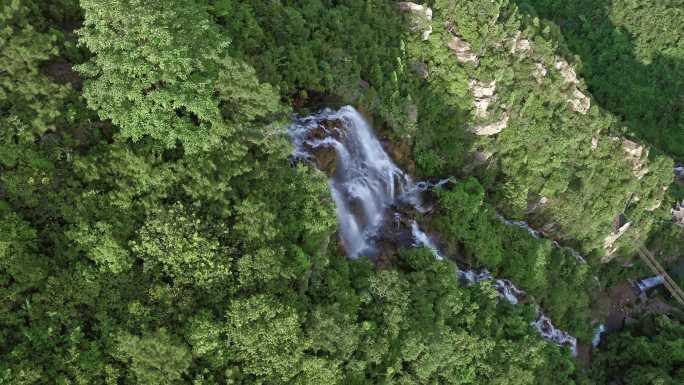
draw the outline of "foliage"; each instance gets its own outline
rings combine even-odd
[[[592,376],[598,383],[607,383],[615,381],[637,385],[644,384],[680,384],[684,379],[684,373],[681,366],[684,361],[684,340],[681,335],[684,331],[684,324],[664,316],[651,316],[621,332],[607,335],[607,340],[602,346],[596,357],[595,367],[592,371]]]
[[[55,120],[63,113],[60,109],[61,99],[67,94],[67,89],[51,81],[40,69],[40,64],[58,53],[55,34],[39,30],[30,22],[37,17],[32,11],[34,3],[17,0],[7,0],[0,5],[0,63],[0,122],[2,126],[16,124],[16,120],[20,120],[26,124],[28,130],[36,134],[40,134],[55,128]]]
[[[179,141],[189,153],[217,147],[223,138],[235,135],[236,131],[249,128],[252,120],[274,113],[278,108],[270,87],[257,81],[250,68],[226,55],[227,43],[209,17],[201,2],[179,1],[172,7],[161,1],[117,1],[104,3],[97,1],[81,1],[85,14],[85,23],[81,33],[81,42],[96,55],[79,69],[92,80],[85,84],[84,95],[92,109],[97,110],[102,119],[111,119],[113,123],[121,127],[121,136],[137,140],[148,134],[168,148],[174,148]]]
[[[586,80],[594,96],[603,107],[620,117],[628,128],[629,134],[636,136],[680,160],[684,157],[683,136],[684,113],[677,105],[684,89],[684,44],[681,40],[680,22],[684,16],[684,3],[680,0],[659,1],[648,5],[635,0],[565,2],[553,0],[522,0],[518,2],[523,10],[555,22],[562,32],[564,45],[581,59],[581,74]]]
[[[553,247],[549,240],[532,237],[526,229],[504,223],[491,206],[484,202],[484,189],[475,178],[470,177],[449,190],[441,190],[437,192],[440,205],[440,212],[434,220],[437,228],[450,244],[462,245],[467,256],[475,259],[478,265],[485,267],[496,276],[509,278],[537,300],[543,307],[545,311],[560,327],[570,331],[585,341],[592,335],[589,329],[589,309],[591,293],[594,288],[590,267],[585,263],[579,262],[568,249]]]
[[[623,209],[641,236],[667,212],[662,190],[672,163],[658,154],[648,160],[649,173],[636,180],[619,144],[608,138],[620,129],[612,116],[594,107],[586,117],[569,114],[557,73],[543,87],[528,76],[531,60],[513,60],[497,43],[522,27],[549,68],[559,38],[546,24],[522,17],[508,1],[434,1],[433,35],[423,42],[393,2],[369,0],[276,2],[223,0],[5,1],[0,4],[0,363],[0,384],[185,384],[572,384],[582,377],[568,351],[541,339],[530,324],[537,312],[533,305],[510,306],[488,283],[461,287],[452,261],[436,261],[426,248],[400,251],[393,266],[377,268],[368,259],[346,260],[334,239],[335,214],[324,174],[288,160],[291,150],[282,131],[287,104],[315,106],[334,94],[347,103],[359,103],[386,123],[386,133],[410,149],[422,176],[476,176],[438,193],[439,202],[432,223],[448,243],[498,275],[511,278],[551,315],[555,323],[587,339],[591,269],[566,250],[499,221],[496,209],[521,218],[529,201],[547,195],[552,202],[539,216],[552,219],[583,249],[596,252],[615,214]],[[510,126],[496,138],[476,138],[467,131],[474,121],[469,79],[497,80],[498,96],[493,113],[510,112]],[[445,44],[450,34],[446,21],[456,26],[482,57],[479,66],[459,64]],[[662,325],[668,331],[656,342],[676,349],[681,332],[676,324]],[[487,167],[468,164],[475,148],[495,153]],[[595,153],[585,148],[596,131],[601,139]],[[653,347],[639,338],[636,355]],[[77,48],[71,31],[82,21]],[[420,74],[421,63],[428,66],[428,77]],[[678,364],[676,356],[662,367]],[[663,207],[648,212],[657,201]]]

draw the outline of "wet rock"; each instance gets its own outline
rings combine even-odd
[[[573,97],[569,101],[572,110],[581,114],[586,114],[590,107],[590,98],[585,95],[580,91],[576,87],[573,92]]]
[[[507,114],[504,114],[503,118],[498,121],[488,124],[479,125],[472,128],[471,132],[479,136],[489,136],[497,134],[507,127],[508,122],[509,118]]]
[[[61,138],[62,137],[58,134],[53,132],[48,132],[41,135],[40,140],[40,144],[43,145],[58,144]]]
[[[410,12],[411,16],[411,31],[416,32],[421,32],[421,40],[428,40],[429,37],[433,30],[431,25],[432,19],[432,9],[428,7],[411,2],[399,2],[398,5],[400,10],[406,12]]]
[[[416,166],[411,155],[411,147],[408,141],[392,140],[388,140],[386,139],[382,141],[383,147],[388,153],[392,160],[403,169],[407,170],[411,174],[415,174]]]
[[[335,173],[337,165],[337,155],[335,149],[331,147],[318,147],[312,150],[312,154],[313,152],[315,158],[316,168],[324,172],[326,175],[331,176]]]
[[[684,165],[677,165],[674,169],[675,178],[678,180],[684,180]]]
[[[472,63],[476,65],[479,63],[479,57],[472,52],[472,48],[470,44],[464,40],[454,35],[447,45],[449,49],[453,51],[457,58],[460,63]]]

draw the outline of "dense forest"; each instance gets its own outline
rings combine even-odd
[[[684,310],[662,287],[620,297],[638,291],[631,283],[654,274],[636,252],[646,247],[684,288],[684,218],[673,215],[684,202],[684,182],[672,172],[684,159],[684,1],[435,0],[413,3],[382,0],[0,0],[0,384],[214,385],[253,384],[684,384]],[[425,194],[432,209],[412,213],[439,244],[443,259],[428,247],[395,247],[381,256],[348,257],[338,235],[338,219],[326,169],[294,157],[288,129],[294,117],[351,104],[366,116],[395,162],[415,179],[439,185]],[[519,304],[504,300],[491,280],[465,286],[456,272],[466,267],[508,279],[526,294]],[[541,309],[556,326],[578,338],[579,352],[541,337],[533,325]],[[591,346],[601,324],[608,324],[608,332]]]

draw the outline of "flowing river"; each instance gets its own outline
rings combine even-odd
[[[316,114],[305,117],[296,117],[288,132],[295,147],[294,157],[314,164],[328,174],[331,193],[336,206],[340,240],[350,258],[365,256],[373,257],[381,254],[388,244],[395,248],[427,246],[438,260],[444,258],[432,237],[423,231],[416,219],[411,217],[411,213],[428,211],[422,197],[422,192],[450,183],[450,178],[436,183],[416,182],[393,162],[362,115],[352,107],[346,106],[338,110],[326,109]],[[466,286],[488,280],[494,280],[493,286],[503,298],[512,304],[517,304],[523,292],[506,279],[494,279],[488,271],[463,270],[456,267],[455,274]],[[536,319],[532,324],[542,337],[559,345],[568,345],[576,355],[577,339],[567,333],[554,327],[548,318],[540,310]]]

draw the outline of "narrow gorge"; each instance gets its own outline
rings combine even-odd
[[[426,202],[422,194],[432,189],[447,188],[450,183],[459,183],[450,178],[435,182],[423,181],[416,182],[395,164],[384,149],[367,121],[357,110],[350,106],[345,106],[337,110],[325,109],[318,113],[303,117],[297,116],[288,131],[294,145],[293,159],[310,162],[328,175],[330,190],[336,208],[339,238],[349,258],[369,257],[376,258],[409,247],[427,247],[438,260],[450,259],[443,255],[433,238],[423,230],[416,214],[425,214],[432,210],[432,202]],[[478,284],[485,281],[493,281],[492,286],[509,303],[516,305],[526,293],[507,279],[496,278],[485,269],[464,269],[454,265],[455,275],[464,285]],[[538,308],[536,320],[531,323],[543,338],[559,345],[568,345],[574,356],[577,352],[577,339],[566,332],[556,328],[542,310]],[[527,224],[501,219],[507,224],[522,226]],[[578,253],[578,262],[584,262]]]

